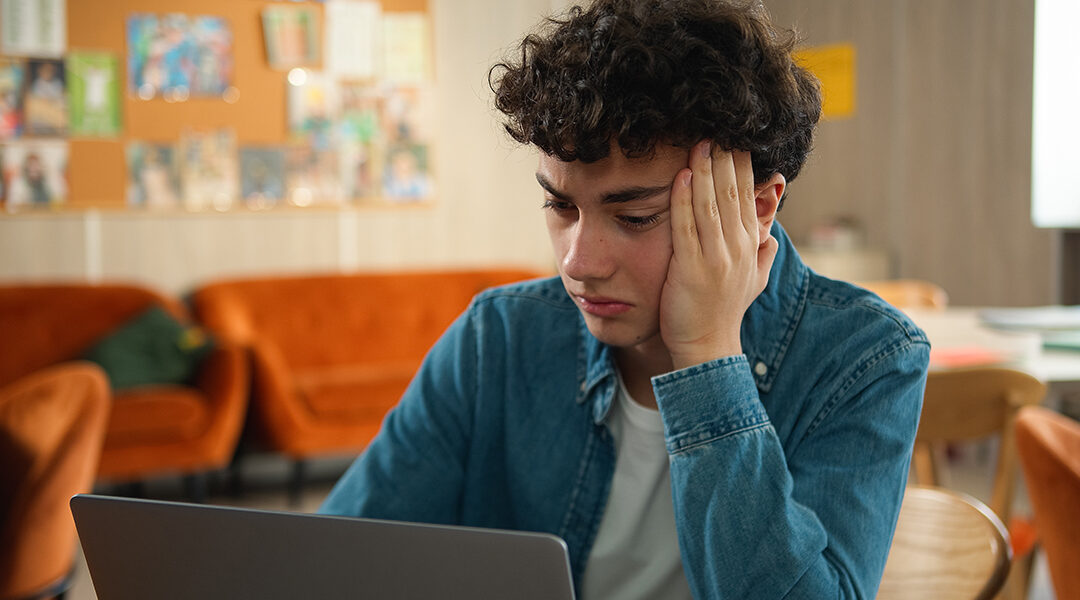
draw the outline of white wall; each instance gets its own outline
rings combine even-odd
[[[502,132],[487,84],[488,69],[551,9],[558,0],[432,0],[436,82],[434,93],[437,119],[432,161],[438,188],[435,206],[393,209],[281,210],[262,213],[192,214],[149,214],[121,211],[69,212],[0,216],[0,283],[33,280],[135,281],[172,293],[183,293],[202,282],[222,276],[271,274],[281,272],[420,268],[454,266],[518,265],[551,270],[553,263],[540,209],[541,197],[533,176],[536,158],[533,150],[518,147]]]

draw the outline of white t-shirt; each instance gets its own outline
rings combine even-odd
[[[620,375],[619,385],[607,422],[615,441],[616,466],[608,503],[585,572],[582,592],[583,600],[611,599],[615,600],[692,599],[682,566],[678,544],[671,492],[668,455],[665,448],[662,422],[659,411],[643,407],[630,397]]]

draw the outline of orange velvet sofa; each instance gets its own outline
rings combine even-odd
[[[105,431],[109,400],[107,377],[95,364],[74,362],[43,369],[0,388],[0,598],[46,598],[61,594],[68,588],[75,555],[76,532],[68,504],[71,495],[91,490]]]
[[[159,475],[196,475],[229,465],[244,423],[249,377],[243,350],[220,341],[209,356],[202,362],[193,385],[146,385],[112,393],[108,422],[96,478],[110,482],[135,482]],[[48,284],[40,285],[0,286],[0,331],[4,331],[4,341],[0,345],[0,387],[51,365],[77,359],[94,343],[151,306],[160,306],[182,323],[190,319],[180,302],[142,287],[126,285]]]
[[[250,348],[253,380],[251,410],[262,439],[272,449],[298,460],[319,455],[346,454],[361,452],[378,431],[384,416],[398,401],[428,350],[478,292],[493,286],[541,276],[535,271],[504,269],[323,275],[227,280],[211,283],[195,291],[192,304],[200,321],[218,337]]]

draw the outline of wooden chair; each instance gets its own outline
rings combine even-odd
[[[930,282],[920,280],[898,279],[896,280],[884,280],[856,282],[856,284],[875,293],[888,303],[898,308],[926,308],[938,310],[943,310],[948,304],[948,296],[943,288]]]
[[[998,436],[999,444],[989,506],[1003,522],[1017,528],[1015,540],[1020,543],[1013,550],[1017,560],[1007,587],[1007,597],[1013,600],[1025,599],[1033,557],[1034,535],[1020,535],[1032,526],[1024,519],[1012,519],[1012,503],[1015,492],[1018,463],[1014,431],[1015,418],[1022,407],[1040,403],[1045,395],[1045,385],[1026,373],[1008,369],[980,367],[976,368],[929,372],[921,418],[913,453],[914,481],[924,485],[940,485],[942,470],[938,457],[944,456],[946,443],[978,440]]]
[[[1046,556],[1055,592],[1058,598],[1080,598],[1080,500],[1080,423],[1043,407],[1024,407],[1016,420],[1016,442],[1035,515],[1036,524]]]
[[[937,485],[940,479],[941,467],[937,459],[941,446],[948,442],[968,441],[998,436],[1000,440],[991,498],[989,505],[996,515],[1006,523],[1010,519],[1018,465],[1014,433],[1016,415],[1022,407],[1040,403],[1045,395],[1046,385],[1026,373],[1008,369],[980,367],[976,368],[929,372],[920,422],[915,442],[913,462],[916,483],[924,485]]]
[[[889,555],[877,596],[878,600],[919,599],[955,600],[990,599],[1001,590],[1008,574],[1011,556],[1008,534],[1000,520],[980,501],[969,496],[934,487],[910,486],[906,491]]]

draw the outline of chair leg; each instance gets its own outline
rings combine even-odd
[[[306,475],[306,462],[302,459],[297,459],[293,461],[292,473],[288,489],[289,503],[293,508],[298,508],[301,503]]]
[[[192,473],[184,476],[184,486],[189,500],[194,503],[201,504],[206,503],[207,495],[207,481],[205,473]]]

